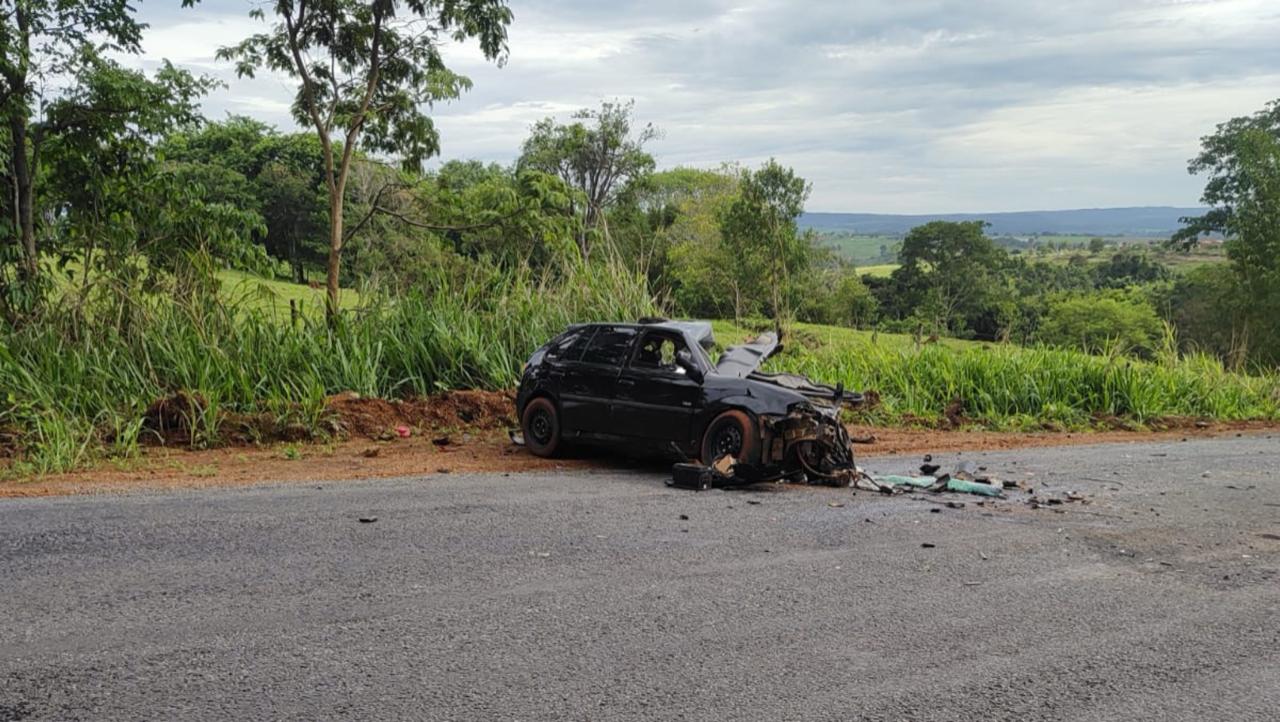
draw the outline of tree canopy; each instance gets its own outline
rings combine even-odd
[[[327,277],[327,310],[332,322],[339,309],[341,253],[346,237],[344,231],[345,190],[356,148],[395,155],[407,169],[419,169],[423,161],[439,152],[439,136],[427,111],[437,101],[455,98],[471,86],[471,80],[448,69],[439,50],[442,36],[460,42],[475,37],[486,58],[505,62],[507,29],[513,14],[503,0],[330,0],[311,4],[303,0],[277,0],[271,5],[276,21],[270,30],[218,51],[219,58],[235,60],[238,75],[252,77],[260,67],[283,72],[299,82],[292,113],[299,123],[313,127],[321,143],[330,208]],[[250,15],[265,20],[265,12],[258,7]]]

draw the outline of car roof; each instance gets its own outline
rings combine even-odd
[[[711,323],[706,321],[654,319],[637,322],[596,322],[573,324],[569,328],[606,327],[623,327],[639,329],[659,329],[673,331],[693,340],[705,348],[710,348],[715,344]]]

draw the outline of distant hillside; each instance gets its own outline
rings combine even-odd
[[[922,215],[903,215],[860,213],[805,213],[800,220],[801,228],[864,235],[901,235],[918,225],[936,220],[959,221],[984,220],[992,224],[987,233],[995,235],[1067,234],[1157,237],[1167,236],[1180,227],[1179,218],[1204,213],[1204,208],[1152,207],[1115,208],[1039,211]]]

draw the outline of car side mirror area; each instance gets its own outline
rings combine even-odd
[[[704,374],[701,368],[696,364],[691,353],[686,349],[678,352],[675,359],[677,366],[685,371],[689,378],[700,384],[704,381]]]

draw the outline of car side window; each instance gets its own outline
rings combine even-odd
[[[624,327],[604,327],[599,329],[587,347],[581,359],[582,362],[619,366],[625,358],[636,333],[636,329]]]
[[[578,359],[595,329],[591,327],[576,329],[567,332],[550,344],[545,354],[545,358],[552,361],[574,361]]]
[[[637,369],[658,370],[680,374],[685,372],[676,363],[677,354],[686,347],[682,340],[671,335],[651,332],[643,338],[632,362],[632,367]]]

